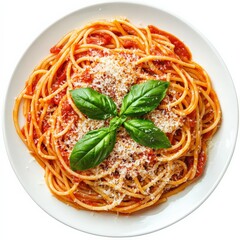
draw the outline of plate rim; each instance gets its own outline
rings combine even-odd
[[[4,143],[8,158],[12,168],[18,180],[22,186],[25,191],[36,204],[48,214],[52,217],[64,224],[68,226],[84,232],[99,236],[118,237],[137,236],[151,233],[167,227],[179,221],[184,218],[190,214],[202,205],[208,198],[219,184],[225,174],[232,159],[234,152],[236,146],[239,128],[239,108],[238,99],[235,86],[233,80],[229,71],[224,61],[220,55],[217,50],[207,38],[197,29],[187,21],[180,17],[176,14],[169,11],[164,8],[157,7],[145,2],[144,3],[140,3],[129,1],[103,1],[100,3],[94,4],[90,4],[84,7],[80,7],[76,10],[72,11],[57,19],[45,28],[37,35],[36,35],[32,41],[24,51],[17,63],[12,69],[12,74],[7,85],[7,90],[5,93],[3,104],[3,115],[2,128]],[[114,235],[99,234],[90,231],[86,231],[79,228],[76,228],[57,218],[52,214],[47,211],[40,203],[34,200],[34,199],[26,188],[16,167],[12,158],[12,154],[9,147],[8,143],[7,132],[7,117],[5,113],[7,112],[7,100],[9,97],[10,88],[17,70],[21,64],[22,61],[38,38],[41,36],[56,24],[61,21],[80,11],[86,10],[86,9],[99,6],[108,5],[111,4],[111,5],[122,4],[127,4],[135,5],[144,7],[144,6],[161,11],[180,21],[188,27],[199,35],[208,45],[217,57],[218,59],[224,67],[226,72],[228,76],[231,80],[232,89],[234,93],[236,113],[236,131],[233,137],[234,141],[234,145],[232,145],[230,153],[227,160],[225,162],[225,167],[221,175],[218,175],[218,179],[209,191],[207,195],[203,198],[195,208],[188,211],[185,215],[173,222],[158,229],[146,232],[140,232],[139,234],[123,235],[119,236],[119,235],[114,236]]]

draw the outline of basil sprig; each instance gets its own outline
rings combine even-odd
[[[117,116],[113,118],[110,122],[109,128],[112,130],[116,130],[117,129],[126,121],[127,117],[122,116],[120,117]]]
[[[155,109],[160,103],[165,96],[169,83],[157,80],[150,80],[145,83],[134,85],[129,92],[124,98],[119,114],[117,114],[117,107],[111,98],[90,88],[81,88],[70,91],[71,96],[75,104],[80,111],[92,119],[104,120],[113,117],[110,122],[109,127],[101,128],[97,130],[90,131],[75,144],[70,156],[70,166],[72,170],[85,170],[96,166],[109,156],[114,147],[116,140],[117,129],[123,125],[131,137],[133,139],[140,144],[154,149],[167,148],[171,147],[170,142],[166,135],[149,120],[139,119],[126,119],[129,117],[134,117],[141,116]]]
[[[116,105],[111,98],[105,95],[101,94],[94,90],[90,88],[81,88],[74,90],[70,91],[73,100],[75,104],[81,112],[88,116],[90,119],[104,120],[117,115],[117,109]]]
[[[72,170],[85,170],[91,168],[92,168],[98,165],[110,154],[114,147],[116,140],[116,131],[110,131],[109,128],[101,128],[97,130],[90,131],[79,140],[74,147],[74,148],[71,154],[70,161],[70,166]]]
[[[169,82],[158,81],[154,80],[149,80],[149,81],[141,84],[137,84],[131,87],[131,91],[124,97],[123,102],[121,108],[120,115],[130,116],[132,117],[141,116],[153,110],[158,106],[161,101],[165,96],[167,89],[169,85]]]
[[[166,135],[157,127],[156,127],[152,121],[143,119],[132,119],[125,122],[124,121],[124,126],[131,137],[137,142],[142,145],[152,148],[156,149],[163,148],[167,148],[171,147],[171,145]]]

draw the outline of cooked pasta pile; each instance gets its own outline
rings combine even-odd
[[[17,132],[33,156],[44,169],[46,182],[53,195],[62,201],[77,208],[95,211],[109,211],[123,213],[132,213],[163,202],[170,196],[182,190],[203,174],[207,159],[207,145],[219,127],[221,119],[221,112],[219,102],[208,75],[202,67],[193,61],[190,50],[176,37],[153,26],[138,28],[127,20],[118,19],[111,21],[97,21],[70,32],[66,35],[54,46],[50,49],[50,53],[31,73],[22,92],[17,97],[14,109],[14,120]],[[158,80],[171,82],[166,96],[155,110],[145,115],[144,118],[149,119],[166,134],[172,144],[171,148],[155,150],[141,145],[132,140],[123,127],[119,129],[115,146],[109,157],[96,167],[82,171],[73,171],[70,167],[69,158],[75,143],[89,131],[109,124],[109,120],[100,121],[90,119],[78,110],[74,104],[69,91],[76,88],[89,87],[112,98],[119,109],[124,96],[128,93],[131,86],[149,80]],[[23,111],[25,121],[22,127],[19,122],[19,111]]]

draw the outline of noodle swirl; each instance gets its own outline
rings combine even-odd
[[[111,21],[97,21],[72,31],[64,36],[55,46],[50,49],[50,53],[33,71],[27,80],[24,88],[17,98],[14,107],[13,116],[16,129],[20,137],[26,145],[32,155],[45,170],[45,180],[52,194],[60,200],[77,208],[98,211],[108,211],[124,213],[132,213],[163,202],[171,195],[181,191],[187,186],[202,175],[207,159],[207,149],[209,142],[219,127],[221,120],[221,112],[219,102],[208,75],[202,67],[193,61],[189,49],[176,37],[153,26],[138,28],[127,20],[118,19]],[[169,149],[154,150],[140,145],[130,138],[124,128],[120,128],[117,135],[117,142],[110,156],[97,167],[83,171],[72,171],[69,166],[69,157],[75,143],[85,134],[89,131],[109,124],[109,120],[99,121],[89,119],[76,108],[70,96],[69,91],[76,88],[89,87],[109,96],[114,100],[119,108],[123,98],[129,91],[131,86],[152,79],[171,82],[166,96],[157,109],[143,117],[153,121],[160,129],[166,133],[172,145]],[[20,127],[19,116],[19,110],[23,110],[24,124]]]

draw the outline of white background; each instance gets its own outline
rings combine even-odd
[[[20,184],[11,167],[4,146],[2,134],[2,123],[4,99],[8,84],[15,67],[25,50],[40,33],[51,24],[63,16],[84,6],[101,2],[96,0],[81,1],[77,0],[43,0],[39,1],[15,0],[5,0],[0,3],[0,48],[0,102],[1,106],[0,162],[0,239],[20,239],[29,240],[56,239],[60,240],[73,239],[100,240],[106,238],[96,236],[81,232],[64,225],[51,217],[36,205],[28,195]],[[240,205],[239,171],[240,167],[239,159],[240,151],[238,142],[230,166],[219,185],[209,198],[194,212],[179,222],[169,227],[151,234],[126,239],[142,240],[149,239],[177,239],[194,240],[227,238],[232,240],[240,239],[239,225]],[[208,38],[218,51],[224,60],[232,76],[239,98],[240,94],[240,82],[239,75],[240,61],[239,57],[240,53],[240,17],[238,0],[220,0],[216,1],[206,0],[197,1],[191,0],[158,0],[151,4],[171,12],[190,23]],[[149,3],[151,1],[135,1]]]

